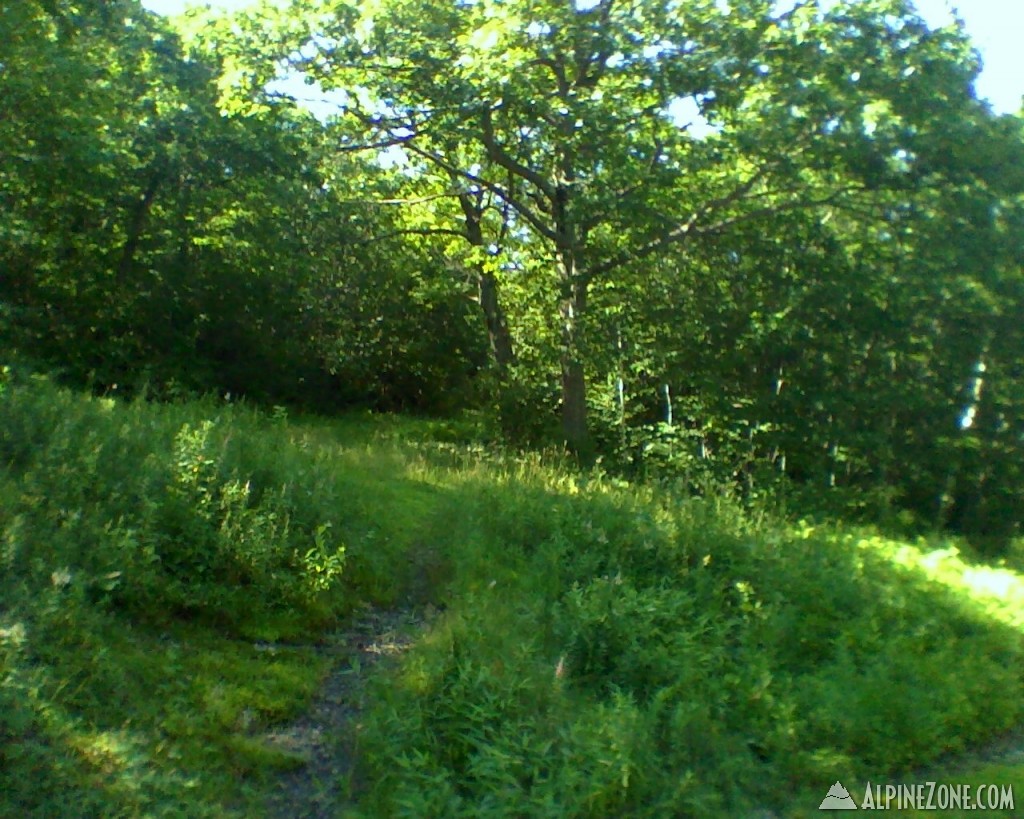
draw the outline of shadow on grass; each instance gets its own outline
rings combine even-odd
[[[91,400],[41,386],[7,393],[0,405],[2,564],[0,646],[4,781],[0,813],[42,813],[73,803],[81,814],[257,815],[277,772],[304,762],[260,741],[261,732],[304,709],[325,671],[317,653],[282,643],[311,642],[357,606],[443,602],[447,611],[396,670],[380,672],[359,738],[365,816],[735,816],[761,809],[797,816],[793,794],[825,794],[833,782],[895,777],[984,743],[1021,723],[1024,602],[1021,579],[1011,571],[969,564],[943,545],[908,544],[849,529],[792,527],[754,521],[724,500],[682,498],[547,467],[539,456],[486,458],[446,443],[410,445],[394,422],[382,440],[361,426],[303,423],[210,404],[156,407]]]
[[[367,728],[367,765],[378,786],[367,795],[367,816],[404,807],[422,815],[536,815],[727,816],[765,808],[793,814],[793,794],[825,792],[838,779],[890,778],[978,746],[1021,723],[1022,579],[1012,571],[969,564],[942,544],[905,544],[860,531],[755,524],[725,502],[676,499],[648,490],[619,489],[521,464],[500,475],[493,470],[464,471],[457,486],[458,508],[449,510],[455,583],[447,625],[410,658],[403,672],[385,682]]]

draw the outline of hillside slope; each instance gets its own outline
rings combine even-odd
[[[326,674],[339,671],[326,650],[356,612],[432,607],[417,642],[394,661],[366,672],[366,706],[345,742],[358,756],[346,786],[363,816],[667,816],[810,815],[837,779],[857,795],[866,781],[885,781],[927,768],[967,776],[949,758],[1001,736],[1022,722],[1024,580],[1010,569],[970,563],[951,543],[901,543],[867,531],[789,524],[742,512],[726,498],[693,499],[568,471],[539,456],[497,456],[458,442],[452,427],[388,418],[313,421],[211,402],[128,405],[62,391],[39,378],[9,378],[0,399],[0,815],[81,815],[260,815],[288,771],[303,770],[309,758],[265,739],[306,712]],[[1021,782],[1016,766],[971,772],[971,781]]]

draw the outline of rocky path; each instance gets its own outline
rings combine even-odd
[[[316,650],[332,659],[331,668],[313,705],[301,718],[286,726],[279,726],[264,735],[264,742],[309,760],[300,768],[282,777],[275,794],[268,802],[265,816],[271,819],[336,819],[353,807],[354,769],[357,747],[359,717],[365,707],[366,685],[370,670],[379,663],[397,657],[411,645],[434,613],[429,605],[426,609],[368,610],[357,616],[348,626],[329,637]]]

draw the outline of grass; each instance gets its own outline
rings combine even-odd
[[[956,542],[889,540],[868,529],[790,524],[740,509],[726,497],[694,499],[570,471],[541,455],[492,457],[463,443],[455,426],[361,416],[326,422],[207,402],[160,406],[85,398],[24,376],[7,384],[0,405],[0,815],[65,815],[69,804],[82,816],[258,816],[281,775],[305,762],[262,741],[267,731],[303,713],[328,666],[312,646],[358,607],[435,602],[445,609],[397,666],[378,665],[370,682],[371,704],[360,720],[357,814],[368,816],[745,816],[810,816],[837,779],[859,798],[866,782],[926,781],[1024,784],[1024,765],[965,754],[1019,727],[1023,717],[1024,579],[1009,567],[978,564]]]
[[[792,794],[819,793],[814,809],[834,780],[890,779],[988,740],[1020,721],[1020,579],[1008,569],[975,568],[946,544],[906,544],[863,532],[752,521],[725,502],[686,500],[533,470],[497,475],[492,469],[465,479],[459,519],[451,521],[455,583],[446,624],[421,645],[396,678],[384,679],[365,731],[367,779],[378,784],[369,796],[365,815],[480,816],[735,816],[767,808],[783,815],[803,815]]]
[[[303,763],[260,739],[263,733],[303,712],[319,685],[328,664],[312,649],[287,644],[314,644],[353,609],[366,604],[390,605],[405,594],[412,570],[406,558],[416,522],[431,497],[431,486],[395,475],[387,447],[358,469],[367,453],[366,421],[332,427],[328,446],[323,425],[289,424],[281,413],[266,415],[245,407],[202,402],[174,405],[123,404],[58,390],[42,379],[26,378],[7,385],[0,399],[0,787],[0,815],[65,815],[107,815],[257,816],[277,774]],[[393,506],[396,512],[382,521],[377,510]],[[284,643],[268,653],[264,641]]]

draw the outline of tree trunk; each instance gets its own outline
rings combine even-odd
[[[118,280],[123,286],[128,280],[133,268],[137,250],[141,240],[146,221],[163,179],[163,173],[159,170],[151,178],[146,188],[135,204],[128,223],[125,242],[122,248],[120,260],[117,269]]]
[[[478,282],[478,298],[484,317],[493,358],[500,373],[503,377],[515,360],[514,348],[505,313],[500,303],[497,279],[484,263],[477,263],[475,271]],[[482,250],[486,247],[482,227],[483,212],[480,200],[465,192],[458,197],[464,216],[465,237],[472,247]]]
[[[562,290],[563,294],[560,309],[562,321],[561,355],[562,427],[563,438],[569,449],[584,463],[589,463],[593,458],[594,453],[588,425],[586,380],[582,356],[582,319],[586,311],[587,289],[585,281],[576,274],[575,265],[571,254],[563,254],[561,260]]]
[[[588,427],[586,401],[586,381],[582,363],[563,353],[562,368],[562,427],[564,440],[571,450],[585,460],[591,456],[591,445]]]
[[[504,311],[500,303],[497,280],[491,273],[482,270],[478,272],[479,282],[479,300],[484,316],[493,357],[499,371],[503,376],[515,360],[514,347]]]

